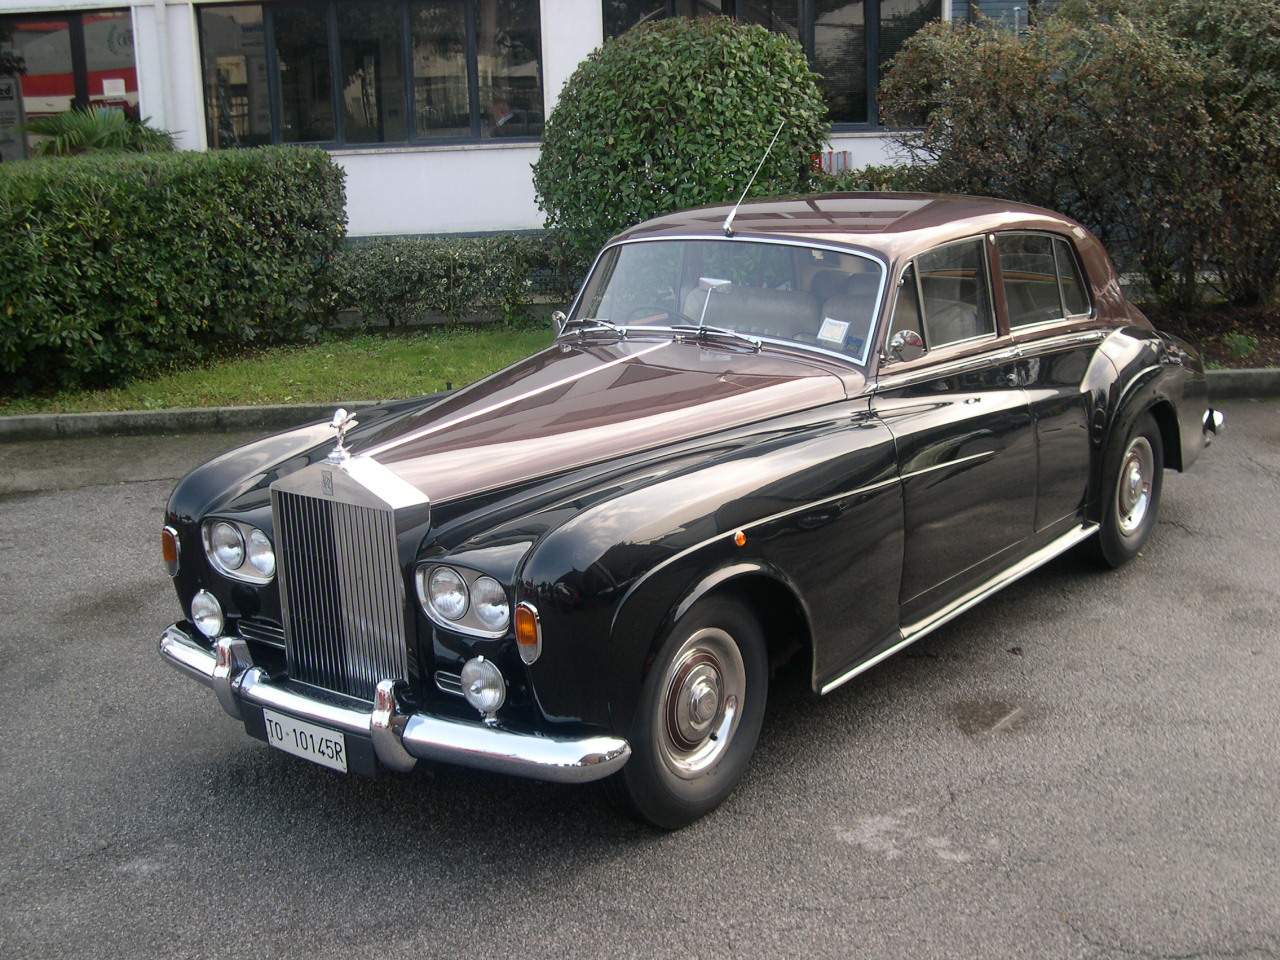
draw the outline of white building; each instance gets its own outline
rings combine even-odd
[[[136,111],[156,126],[176,132],[181,149],[203,150],[272,143],[311,143],[327,148],[347,172],[349,231],[354,236],[537,229],[543,222],[534,200],[530,168],[538,153],[541,124],[577,63],[606,39],[643,20],[661,16],[728,13],[798,38],[823,77],[834,123],[831,146],[837,163],[859,165],[889,160],[889,143],[876,122],[875,98],[880,66],[921,23],[953,15],[951,0],[300,0],[252,3],[205,0],[137,0],[127,7],[107,6],[100,0],[0,0],[0,53],[18,57],[23,66],[15,76],[0,77],[0,159],[9,162],[25,155],[24,119],[70,109],[73,103],[105,103]],[[970,3],[956,0],[955,17],[968,16]]]

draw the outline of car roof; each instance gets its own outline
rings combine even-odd
[[[1039,207],[991,198],[941,194],[856,192],[820,194],[791,198],[755,200],[743,203],[733,219],[734,237],[771,240],[803,240],[852,246],[876,252],[890,259],[911,256],[947,241],[1001,229],[1047,229],[1073,235],[1078,245],[1089,246],[1097,243],[1085,229],[1071,219]],[[723,222],[733,207],[729,203],[676,212],[646,221],[619,234],[614,241],[673,237],[723,237]]]

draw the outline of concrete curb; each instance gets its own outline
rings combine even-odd
[[[234,406],[92,413],[20,415],[0,418],[0,442],[112,435],[221,432],[237,430],[280,430],[330,418],[338,405],[353,410],[374,406],[375,401],[348,401],[341,403]]]
[[[1260,368],[1258,369],[1216,369],[1207,371],[1210,398],[1214,399],[1231,398],[1270,397],[1280,395],[1280,368]]]
[[[247,430],[280,430],[329,418],[338,405],[355,410],[375,405],[375,400],[331,403],[170,409],[147,411],[0,416],[0,442],[112,435],[174,434]],[[1207,373],[1210,397],[1214,399],[1280,396],[1280,368],[1211,370]]]

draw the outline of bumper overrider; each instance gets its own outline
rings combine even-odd
[[[397,710],[393,680],[379,682],[372,711],[365,712],[332,704],[273,683],[264,670],[254,665],[245,642],[237,637],[220,637],[210,650],[176,624],[165,630],[159,641],[160,657],[180,672],[213,690],[228,715],[244,721],[244,705],[276,711],[370,741],[379,764],[402,773],[412,769],[419,758],[554,782],[581,783],[604,778],[619,770],[630,757],[630,746],[625,739],[602,735],[562,738],[505,730],[501,726],[466,722],[419,712],[404,714]]]

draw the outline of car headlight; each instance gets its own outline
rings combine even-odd
[[[466,584],[461,575],[451,568],[442,566],[432,570],[428,584],[427,599],[435,611],[448,620],[455,621],[460,619],[466,614],[469,604],[469,598]]]
[[[217,637],[222,633],[224,622],[223,612],[220,603],[214,595],[203,589],[196,593],[192,601],[190,610],[192,621],[200,632],[210,639]]]
[[[253,528],[250,533],[248,539],[247,553],[250,566],[263,576],[269,578],[274,575],[276,563],[273,546],[265,533],[261,529]]]
[[[486,722],[493,722],[495,713],[505,703],[506,691],[506,684],[500,671],[494,663],[480,656],[466,662],[462,669],[460,679],[465,699],[482,714]]]
[[[210,530],[209,539],[212,553],[218,564],[225,570],[236,570],[243,564],[245,556],[245,544],[243,536],[235,525],[225,521],[221,521],[214,524]]]
[[[276,571],[276,559],[272,542],[266,532],[242,521],[223,519],[207,519],[202,526],[202,537],[205,551],[211,566],[217,571],[231,579],[261,585],[271,582]]]
[[[505,630],[510,620],[510,608],[505,590],[499,582],[489,576],[481,576],[472,583],[470,591],[472,609],[478,620],[487,628],[494,631]]]

